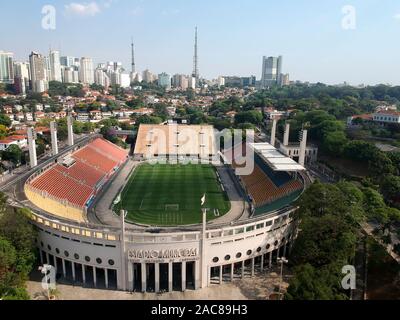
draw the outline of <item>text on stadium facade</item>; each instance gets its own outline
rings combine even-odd
[[[132,259],[166,259],[177,258],[196,257],[198,254],[197,249],[167,249],[163,250],[130,250],[129,253],[129,258]]]

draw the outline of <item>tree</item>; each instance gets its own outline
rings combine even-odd
[[[394,203],[399,201],[400,199],[400,177],[398,176],[392,175],[388,175],[384,177],[380,187],[381,191],[384,196],[389,202],[390,203],[394,204]]]
[[[346,182],[341,182],[335,185],[316,182],[308,188],[297,202],[301,222],[299,235],[295,243],[289,261],[297,266],[294,270],[294,277],[291,281],[286,297],[288,299],[347,299],[345,293],[340,286],[340,266],[350,263],[353,258],[357,240],[358,223],[363,217],[362,206],[364,198],[362,192],[353,184]]]
[[[256,125],[257,125],[261,124],[262,120],[262,115],[260,112],[256,111],[252,110],[254,111],[248,111],[240,112],[235,115],[235,120],[236,124],[250,123]]]
[[[28,222],[30,211],[26,209],[17,209],[6,206],[6,197],[0,193],[0,298],[5,300],[16,299],[30,299],[25,289],[24,284],[33,267],[36,257],[35,241],[36,234],[32,225]]]
[[[11,161],[13,164],[17,165],[21,164],[22,160],[22,152],[21,148],[17,145],[11,144],[6,150],[2,152],[2,159]]]
[[[144,116],[140,116],[136,121],[136,124],[158,124],[162,123],[162,119],[159,117],[146,115],[142,115]]]
[[[342,131],[334,131],[332,132],[326,132],[328,133],[324,134],[322,148],[323,146],[323,150],[330,154],[334,156],[340,156],[342,153],[347,142],[346,134]]]
[[[302,265],[301,265],[294,268],[294,278],[290,281],[290,285],[284,299],[291,300],[343,300],[347,299],[346,295],[341,291],[340,284],[338,280],[341,274],[336,270],[330,270],[325,268],[319,269],[307,263]]]
[[[2,139],[7,136],[8,130],[6,126],[2,125],[0,125],[0,139]]]
[[[11,122],[10,118],[6,115],[4,114],[0,114],[0,125],[2,125],[6,127],[10,127],[11,126]]]

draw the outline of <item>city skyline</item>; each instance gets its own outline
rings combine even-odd
[[[353,85],[386,83],[399,84],[397,75],[400,70],[397,58],[400,46],[394,39],[400,29],[399,6],[386,0],[378,4],[371,1],[352,1],[356,14],[355,30],[343,30],[342,21],[346,15],[342,11],[346,4],[343,0],[327,4],[314,1],[295,5],[285,0],[279,4],[250,1],[245,4],[240,1],[222,1],[212,4],[213,10],[209,12],[209,0],[200,3],[171,1],[167,4],[157,1],[109,1],[76,2],[65,1],[53,2],[57,15],[55,31],[41,29],[42,9],[50,1],[38,1],[34,3],[23,3],[19,1],[4,4],[0,17],[14,31],[2,35],[2,51],[13,52],[15,61],[27,61],[30,51],[37,51],[46,56],[51,49],[58,50],[62,56],[92,57],[95,64],[106,61],[121,61],[128,71],[131,64],[130,40],[132,36],[135,44],[136,65],[137,71],[152,70],[156,73],[164,72],[190,74],[193,68],[193,33],[195,26],[199,27],[199,62],[200,76],[211,79],[220,75],[255,76],[261,78],[262,56],[285,56],[285,72],[290,73],[292,80],[337,84],[345,81]],[[284,21],[291,21],[290,25],[285,25]],[[387,50],[382,53],[383,45]],[[384,53],[385,59],[380,59]]]

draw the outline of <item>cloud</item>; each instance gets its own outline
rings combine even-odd
[[[400,20],[400,13],[398,13],[394,15],[394,18],[398,20]]]
[[[71,3],[65,6],[66,13],[70,15],[85,17],[90,16],[94,16],[101,12],[101,10],[99,6],[96,2],[92,2],[88,3]]]

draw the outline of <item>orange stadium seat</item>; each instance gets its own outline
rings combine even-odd
[[[55,197],[61,201],[68,201],[69,203],[83,208],[96,192],[97,187],[104,179],[112,174],[115,168],[119,166],[127,160],[128,153],[124,150],[103,139],[97,139],[71,155],[76,161],[72,166],[66,167],[61,164],[56,164],[46,171],[28,183],[39,192]]]

